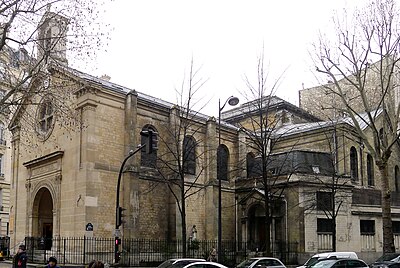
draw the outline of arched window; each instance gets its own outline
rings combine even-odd
[[[371,155],[369,153],[367,156],[367,174],[368,186],[373,186],[374,184],[374,179],[373,160]]]
[[[228,148],[224,145],[220,145],[218,148],[217,153],[217,178],[221,180],[228,180],[228,166],[229,156],[229,152]]]
[[[400,190],[400,173],[399,168],[396,164],[395,169],[395,188],[396,192],[399,192]]]
[[[47,98],[43,98],[38,108],[37,115],[37,123],[36,130],[39,135],[40,138],[44,140],[48,138],[53,129],[55,121],[54,118],[54,112],[55,110],[51,99]]]
[[[250,178],[254,176],[255,159],[255,157],[253,153],[248,153],[246,156],[246,165],[247,177]]]
[[[157,150],[152,150],[152,152],[147,154],[145,146],[141,151],[141,166],[156,168],[157,158]],[[153,125],[147,125],[142,128],[142,131],[146,131],[151,130],[154,132],[157,132]],[[141,144],[145,144],[148,138],[149,137],[143,136],[141,136]]]
[[[358,178],[358,165],[357,152],[355,148],[356,147],[351,147],[350,150],[350,175],[353,180],[357,180]]]
[[[196,171],[196,143],[195,139],[191,136],[185,136],[183,142],[183,160],[182,158],[183,163],[183,167],[184,173],[188,174],[195,175]]]

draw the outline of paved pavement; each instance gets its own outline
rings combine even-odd
[[[8,268],[12,267],[12,264],[10,262],[0,261],[0,268]]]

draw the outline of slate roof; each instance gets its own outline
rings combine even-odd
[[[335,121],[323,121],[319,122],[305,123],[286,125],[276,129],[273,133],[275,137],[286,136],[297,134],[324,128],[332,126],[339,124],[345,124],[349,125],[353,127],[355,126],[351,118],[349,117],[345,117],[339,119]],[[361,130],[365,130],[368,126],[367,122],[369,122],[367,113],[362,113],[357,117],[357,121],[360,126]],[[374,114],[375,112],[375,118],[379,116],[382,112],[382,109],[371,112]]]
[[[138,98],[161,106],[165,108],[170,108],[176,105],[176,104],[166,101],[160,98],[155,97],[118,84],[114,83],[92,75],[88,74],[67,66],[59,66],[58,64],[57,68],[61,68],[61,70],[68,72],[77,77],[83,81],[93,84],[98,85],[103,88],[116,92],[120,93],[125,94],[135,91],[138,96]],[[211,117],[199,112],[193,111],[191,115],[203,120],[207,120]],[[238,130],[239,128],[233,125],[223,121],[221,121],[221,126],[233,129]]]

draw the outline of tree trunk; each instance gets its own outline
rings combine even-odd
[[[271,247],[271,234],[270,236],[271,230],[271,225],[270,206],[270,201],[268,193],[270,192],[265,191],[265,196],[264,200],[265,206],[265,251],[264,249],[265,256],[272,256]]]
[[[184,195],[184,187],[182,187],[181,190],[181,194],[182,202],[181,200],[182,210],[181,214],[182,228],[182,248],[183,258],[186,258],[187,254],[187,247],[186,238],[187,234],[186,225],[186,207]]]
[[[388,164],[383,164],[378,166],[381,176],[382,206],[382,211],[383,233],[383,253],[394,253],[395,251],[393,232],[392,228],[391,205],[391,193],[389,187],[388,168]]]
[[[335,252],[336,252],[336,238],[337,234],[336,227],[336,216],[333,216],[332,219],[332,226],[333,224],[332,229],[333,227],[332,234],[332,251]],[[333,212],[335,212],[334,210]]]

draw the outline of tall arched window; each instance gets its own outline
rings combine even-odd
[[[228,166],[229,156],[229,152],[228,148],[224,145],[220,145],[218,148],[217,153],[217,178],[221,180],[228,180]]]
[[[184,173],[189,174],[195,175],[196,171],[196,143],[195,139],[191,136],[185,136],[183,142],[183,160],[182,158],[183,163],[183,167]]]
[[[49,137],[53,129],[55,122],[55,109],[52,100],[49,98],[43,98],[38,108],[36,117],[37,122],[36,131],[40,139],[45,140]]]
[[[246,164],[247,178],[250,178],[254,176],[254,169],[253,171],[255,164],[255,158],[254,154],[250,152],[246,156]]]
[[[157,156],[157,150],[152,150],[152,152],[147,154],[145,146],[141,151],[141,166],[156,168]],[[154,132],[157,132],[153,125],[147,125],[142,128],[142,131],[146,131],[151,130]],[[141,136],[141,144],[146,144],[148,137],[144,136]]]
[[[357,180],[358,178],[358,167],[357,150],[356,151],[355,147],[351,147],[350,150],[350,175],[353,180]]]
[[[396,164],[395,169],[395,188],[396,192],[399,192],[400,190],[400,173],[399,168]]]
[[[373,160],[371,155],[369,153],[367,156],[367,174],[368,186],[373,186],[374,184],[374,177]]]

